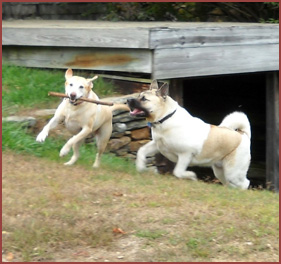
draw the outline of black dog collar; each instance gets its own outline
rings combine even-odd
[[[149,122],[148,121],[148,126],[151,127],[153,127],[158,124],[161,124],[168,119],[174,115],[177,109],[174,110],[174,111],[163,118],[156,122],[151,122],[153,123]]]

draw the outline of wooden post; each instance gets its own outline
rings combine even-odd
[[[269,188],[270,189],[279,192],[279,79],[278,72],[269,72],[266,77],[266,182]]]
[[[181,79],[172,79],[170,80],[169,91],[169,95],[176,101],[177,101],[180,106],[183,106],[183,80]]]

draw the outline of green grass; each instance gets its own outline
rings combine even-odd
[[[48,159],[62,163],[67,161],[73,153],[69,153],[66,157],[62,158],[59,157],[60,148],[61,149],[65,143],[65,139],[61,137],[53,138],[55,137],[48,137],[44,143],[40,143],[35,141],[36,135],[31,134],[28,128],[23,124],[20,125],[16,123],[10,122],[2,122],[2,150],[12,150],[18,153],[34,155],[34,156],[48,158]],[[135,170],[133,162],[124,158],[120,158],[110,153],[105,153],[102,157],[102,165],[113,169],[117,171],[125,171],[129,172]],[[77,163],[82,164],[87,167],[91,169],[96,153],[96,147],[94,143],[88,144],[83,144],[80,149],[80,157]]]
[[[62,70],[46,70],[13,66],[9,66],[4,64],[2,68],[2,84],[3,88],[2,95],[2,109],[7,111],[12,108],[25,107],[31,108],[34,107],[48,107],[56,102],[59,102],[58,98],[48,96],[48,92],[51,91],[64,93],[65,72]],[[98,78],[94,83],[94,91],[101,97],[113,94],[115,89],[112,83],[104,80],[103,78]],[[86,78],[91,77],[95,73],[74,71],[74,75],[80,75]]]
[[[31,107],[38,104],[43,103],[47,103],[50,101],[55,101],[55,98],[48,97],[48,91],[64,92],[64,76],[62,71],[54,70],[47,71],[38,69],[25,68],[21,67],[3,65],[2,70],[2,84],[4,88],[2,95],[3,106],[7,105],[12,104]]]

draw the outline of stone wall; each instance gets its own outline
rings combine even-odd
[[[151,136],[150,129],[147,125],[145,119],[136,120],[135,118],[128,116],[128,111],[124,113],[116,114],[113,119],[113,132],[110,140],[108,144],[108,150],[114,153],[119,156],[130,157],[135,158],[136,153],[141,146],[147,143],[151,140]],[[126,131],[121,131],[125,128],[126,126]]]
[[[126,157],[134,159],[139,148],[151,140],[151,133],[150,129],[147,125],[147,121],[143,118],[137,118],[129,115],[128,111],[115,111],[113,114],[113,129],[112,134],[107,147],[107,151],[114,153],[118,156]],[[125,103],[127,99],[131,98],[135,98],[138,94],[132,94],[119,97],[113,97],[104,99],[104,101],[108,101],[116,103]],[[87,141],[92,141],[94,137],[90,137]]]

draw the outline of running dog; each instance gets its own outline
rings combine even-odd
[[[60,157],[66,156],[72,147],[73,151],[73,155],[69,161],[63,164],[67,165],[71,165],[75,163],[79,156],[79,147],[90,133],[94,132],[97,146],[97,153],[93,167],[99,167],[100,163],[100,158],[106,147],[112,132],[112,112],[115,110],[129,110],[128,106],[124,104],[115,104],[111,106],[98,105],[77,100],[82,97],[95,100],[99,100],[98,96],[93,91],[93,81],[98,78],[98,76],[88,79],[73,75],[72,69],[68,69],[65,74],[65,94],[70,98],[65,98],[57,108],[53,118],[49,122],[37,136],[36,141],[40,142],[44,142],[50,130],[55,128],[59,123],[64,121],[66,127],[74,136],[70,138],[60,151]]]
[[[249,185],[249,181],[246,176],[251,161],[250,146],[251,132],[249,120],[245,114],[241,112],[234,112],[226,116],[218,127],[204,122],[200,119],[192,116],[174,100],[168,96],[168,84],[164,83],[159,89],[157,79],[151,83],[150,90],[141,93],[137,99],[130,99],[127,101],[131,110],[130,115],[140,117],[146,117],[152,131],[152,141],[143,146],[138,150],[136,162],[137,171],[142,171],[146,170],[146,157],[160,153],[170,160],[176,163],[173,173],[177,178],[184,178],[192,180],[198,180],[194,172],[186,170],[188,166],[207,166],[212,167],[215,176],[220,180],[222,184],[243,189],[247,189]]]

